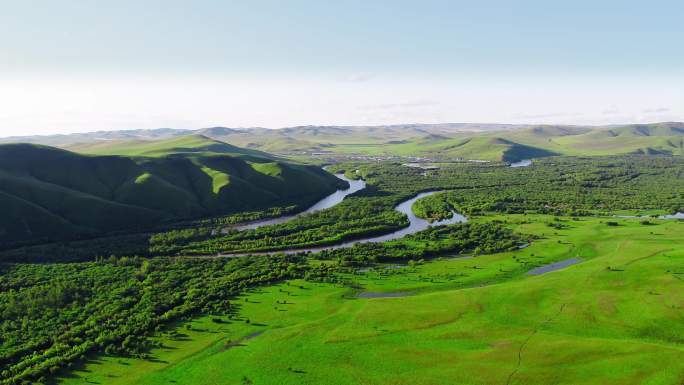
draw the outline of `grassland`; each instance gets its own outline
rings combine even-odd
[[[242,148],[218,141],[214,140],[202,135],[188,135],[164,140],[154,141],[146,141],[144,140],[132,141],[97,142],[74,145],[69,148],[72,151],[85,154],[100,155],[118,155],[136,157],[157,157],[182,154],[205,154],[209,153],[218,154],[228,154],[236,156],[247,156],[265,158],[272,158],[272,156],[263,152]]]
[[[84,366],[57,381],[61,384],[229,384],[565,384],[680,384],[684,378],[684,237],[684,222],[652,219],[650,226],[638,219],[592,218],[561,218],[559,229],[547,225],[554,217],[539,215],[482,216],[478,221],[505,219],[514,230],[541,237],[529,247],[518,251],[466,258],[444,258],[421,264],[400,267],[389,266],[342,276],[350,283],[345,285],[293,281],[253,291],[241,299],[240,318],[217,323],[205,316],[178,327],[180,335],[167,332],[157,337],[164,347],[152,350],[153,359],[145,360],[103,356],[94,357]],[[583,258],[580,264],[538,276],[526,276],[525,271],[540,265],[575,257]],[[402,298],[356,298],[359,292],[406,293]]]
[[[463,162],[445,163],[425,177],[421,170],[396,163],[358,162],[334,165],[330,169],[365,178],[368,188],[328,210],[258,231],[219,234],[213,222],[204,227],[157,234],[164,257],[148,259],[113,256],[75,264],[0,264],[0,309],[3,338],[0,354],[2,384],[21,385],[26,381],[69,384],[241,384],[680,384],[684,378],[684,270],[683,221],[648,218],[618,218],[615,214],[682,212],[682,158],[632,156],[597,158],[552,158],[535,161],[532,167],[513,169],[504,164]],[[454,210],[468,214],[469,224],[427,230],[396,241],[300,255],[235,258],[190,257],[177,245],[214,245],[219,252],[233,247],[274,245],[281,249],[342,233],[372,220],[385,225],[393,218],[402,219],[392,210],[395,203],[426,190],[452,190],[420,200],[412,209],[423,217],[440,218]],[[572,258],[580,263],[535,277],[528,274],[531,269]],[[288,177],[270,162],[242,161],[272,178]],[[227,181],[211,170],[221,170],[216,163],[206,163],[204,173],[213,180],[206,188],[219,189]],[[138,177],[144,182],[156,176],[151,172]]]
[[[541,126],[502,132],[486,133],[461,133],[448,137],[433,135],[426,135],[403,140],[398,143],[373,143],[355,144],[337,143],[326,150],[344,153],[354,153],[375,155],[421,156],[435,158],[458,158],[494,161],[514,161],[558,155],[575,156],[599,156],[633,154],[656,155],[684,155],[684,126],[680,123],[663,123],[646,125],[632,125],[610,128],[598,128],[555,126]]]
[[[433,158],[458,158],[495,161],[513,161],[557,155],[590,156],[634,154],[659,155],[682,155],[684,146],[682,140],[684,133],[684,124],[676,122],[634,124],[598,127],[586,126],[541,125],[514,128],[496,127],[482,132],[462,131],[436,126],[377,127],[373,128],[337,127],[302,127],[280,130],[230,131],[207,131],[207,133],[227,142],[262,150],[294,155],[304,152],[329,152],[343,154],[361,154],[371,156],[419,156]]]
[[[20,138],[31,142],[58,146],[75,152],[104,155],[158,156],[167,153],[170,147],[175,152],[197,152],[198,146],[203,151],[247,154],[261,151],[282,154],[299,159],[310,159],[310,153],[348,154],[375,156],[414,156],[444,158],[459,158],[495,161],[510,161],[556,155],[591,156],[635,154],[658,155],[684,155],[684,122],[663,122],[658,123],[600,126],[474,124],[412,124],[388,126],[301,126],[274,130],[261,128],[239,129],[216,127],[193,131],[164,129],[160,130],[122,132],[105,132],[53,137],[26,137]],[[241,147],[214,146],[209,143],[202,143],[202,136]],[[187,139],[191,132],[196,139]],[[163,137],[172,139],[155,140]]]

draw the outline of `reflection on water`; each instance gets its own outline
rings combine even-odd
[[[297,214],[269,219],[257,221],[234,227],[234,229],[239,231],[258,228],[264,226],[284,223],[302,215],[308,214],[333,207],[342,201],[347,196],[363,189],[367,186],[364,180],[353,180],[345,177],[344,174],[336,174],[335,176],[348,182],[350,187],[343,190],[338,190],[322,199],[306,210]]]
[[[661,219],[684,219],[684,213],[678,212],[674,214],[662,215],[657,218]]]
[[[684,213],[680,212],[678,212],[674,214],[669,214],[656,216],[650,215],[616,215],[613,217],[620,218],[625,218],[629,219],[629,218],[658,219],[675,219],[684,220]]]
[[[516,168],[519,167],[526,167],[531,165],[532,163],[533,162],[529,159],[526,159],[516,162],[510,164],[510,167]]]

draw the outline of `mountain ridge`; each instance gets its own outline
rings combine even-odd
[[[78,152],[103,155],[116,154],[143,156],[153,155],[153,149],[144,149],[160,141],[187,140],[192,137],[200,141],[217,141],[203,149],[193,148],[192,151],[220,152],[259,151],[257,156],[266,157],[268,152],[283,155],[299,155],[332,153],[366,155],[397,155],[429,157],[439,150],[439,155],[445,157],[505,161],[517,161],[520,156],[541,156],[564,155],[581,156],[635,154],[660,155],[684,155],[684,151],[678,144],[684,133],[684,122],[661,122],[659,123],[593,126],[569,125],[524,125],[461,123],[384,125],[376,126],[300,126],[271,129],[258,127],[246,128],[212,127],[195,130],[179,130],[167,129],[116,131],[42,137],[22,137],[26,141],[56,146]],[[479,143],[450,151],[442,150],[468,137]],[[483,145],[480,138],[496,139],[492,148]],[[184,148],[180,145],[173,151],[182,152]],[[227,150],[231,145],[242,150]],[[4,138],[0,143],[15,140]]]
[[[20,143],[16,144],[0,144],[0,208],[4,214],[0,219],[0,246],[33,242],[72,239],[101,235],[120,230],[140,230],[175,221],[290,205],[308,205],[343,186],[344,182],[317,167],[293,163],[269,156],[261,157],[258,152],[228,153],[202,151],[174,153],[172,148],[155,156],[96,155],[81,154],[49,146]]]

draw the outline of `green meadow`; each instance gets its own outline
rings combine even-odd
[[[160,346],[151,350],[149,360],[102,355],[92,356],[84,365],[60,377],[56,382],[67,385],[100,383],[116,385],[195,384],[642,384],[680,384],[684,376],[684,222],[673,220],[616,219],[611,217],[559,218],[558,226],[550,227],[553,216],[516,214],[475,218],[475,222],[502,219],[514,230],[537,237],[528,248],[489,255],[448,255],[429,261],[415,261],[404,264],[381,265],[339,275],[346,285],[295,280],[254,289],[239,297],[239,314],[203,316],[171,327],[154,337]],[[534,268],[571,258],[582,258],[580,263],[540,275],[525,274]],[[326,264],[330,261],[312,261],[311,264]]]
[[[320,148],[313,142],[296,150],[327,151],[342,154],[361,154],[369,156],[419,156],[431,158],[459,158],[477,160],[514,162],[523,159],[547,157],[556,155],[575,156],[599,156],[636,154],[647,155],[684,155],[683,129],[681,123],[660,123],[644,125],[631,125],[612,127],[538,126],[516,130],[478,133],[454,132],[443,135],[425,134],[408,137],[387,137],[395,139],[379,142],[373,137],[356,136],[352,142],[345,136],[328,136],[325,148]],[[263,138],[250,137],[250,143],[264,141],[263,149],[270,150],[274,143]],[[285,145],[277,148],[283,153],[294,149]]]

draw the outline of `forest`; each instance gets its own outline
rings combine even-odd
[[[162,332],[172,323],[200,313],[232,314],[239,319],[237,312],[240,306],[231,299],[247,288],[287,279],[302,277],[307,269],[304,258],[296,256],[272,256],[259,258],[221,259],[158,258],[146,259],[131,257],[97,259],[93,263],[4,265],[0,277],[0,332],[3,337],[0,343],[0,384],[34,384],[85,359],[87,355],[98,352],[145,358],[145,351],[150,348],[146,338],[156,332]]]
[[[516,170],[499,163],[450,163],[424,174],[419,170],[394,163],[346,163],[333,166],[331,171],[345,171],[349,177],[364,178],[369,185],[333,208],[300,217],[285,223],[237,232],[231,226],[245,221],[293,212],[292,206],[179,224],[175,229],[45,245],[5,251],[2,256],[6,262],[61,262],[48,264],[5,263],[1,265],[0,286],[0,341],[1,384],[43,383],[98,352],[145,359],[154,345],[149,336],[177,332],[172,325],[202,314],[215,314],[215,322],[250,322],[240,315],[240,303],[235,301],[236,296],[257,287],[291,279],[337,282],[341,276],[363,266],[392,262],[412,263],[443,256],[481,255],[518,250],[536,241],[537,236],[512,231],[512,223],[503,218],[435,227],[386,243],[362,243],[350,248],[324,250],[318,253],[276,254],[235,258],[206,257],[220,253],[274,250],[335,243],[372,234],[384,233],[406,226],[407,218],[393,209],[396,204],[422,191],[445,191],[417,201],[412,210],[422,218],[441,219],[457,211],[474,218],[518,213],[581,216],[601,216],[625,212],[670,213],[684,208],[684,162],[678,158],[640,157],[616,157],[608,158],[551,158],[535,161],[532,167]],[[567,228],[563,221],[549,221],[547,227],[557,232]],[[507,276],[521,273],[528,266],[521,265]]]
[[[330,172],[347,172],[348,177],[366,179],[368,187],[348,197],[340,204],[330,209],[300,217],[286,223],[243,231],[230,230],[234,224],[296,212],[293,206],[273,208],[258,212],[247,212],[205,220],[177,224],[175,229],[151,233],[107,237],[84,241],[64,242],[21,248],[0,252],[0,258],[10,261],[92,260],[95,256],[119,256],[208,255],[270,251],[326,245],[388,232],[407,226],[406,217],[394,210],[395,205],[423,191],[444,191],[416,202],[412,210],[420,217],[433,220],[448,217],[455,211],[468,216],[484,215],[488,213],[539,213],[576,215],[603,215],[622,212],[669,214],[684,210],[684,160],[674,157],[623,156],[594,158],[558,157],[535,160],[533,168],[510,168],[501,163],[445,163],[423,175],[423,171],[396,163],[344,163],[331,166]]]
[[[363,244],[353,248],[312,255],[278,255],[232,258],[159,257],[148,259],[138,257],[100,258],[93,262],[72,263],[4,265],[0,281],[0,332],[4,337],[0,346],[0,362],[4,368],[0,373],[1,384],[16,384],[41,382],[65,369],[73,368],[75,363],[83,362],[89,354],[100,352],[146,359],[151,346],[148,338],[155,333],[163,333],[175,322],[200,314],[217,314],[216,322],[250,322],[239,317],[239,304],[233,300],[240,293],[251,288],[288,279],[302,278],[335,282],[338,273],[348,271],[351,267],[389,260],[418,260],[449,252],[489,253],[514,249],[526,240],[497,223],[433,228],[387,244]],[[310,257],[336,260],[335,264],[308,264]]]

